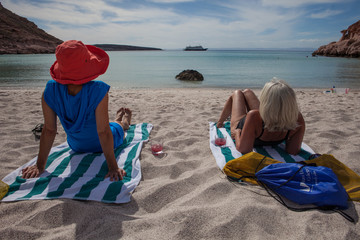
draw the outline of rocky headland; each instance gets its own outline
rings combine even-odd
[[[47,33],[32,22],[27,19],[16,14],[3,7],[0,2],[0,54],[27,54],[50,53],[54,53],[57,45],[63,42],[63,41]],[[106,51],[118,51],[161,50],[163,50],[158,48],[125,45],[111,44],[96,44],[96,46]]]
[[[342,36],[339,41],[330,43],[322,46],[312,53],[313,56],[319,55],[321,56],[344,57],[348,57],[359,58],[360,56],[360,21],[358,21],[350,26],[345,30],[341,30]]]
[[[0,4],[0,54],[24,54],[47,53],[54,53],[57,45],[63,42],[63,41],[47,33],[43,30],[37,27],[37,25],[23,17],[19,16],[5,8]]]

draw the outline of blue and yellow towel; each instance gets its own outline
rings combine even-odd
[[[125,203],[130,201],[131,194],[139,183],[141,179],[141,170],[139,158],[143,143],[149,139],[149,135],[153,125],[142,122],[141,124],[131,125],[129,130],[126,133],[126,137],[124,143],[114,151],[119,167],[124,168],[127,174],[122,181],[112,182],[108,178],[104,178],[108,171],[107,164],[103,153],[77,153],[71,150],[67,143],[52,148],[47,162],[45,171],[39,178],[25,179],[21,178],[21,170],[27,166],[32,165],[36,162],[36,158],[7,175],[2,181],[10,186],[6,195],[1,201],[5,202],[14,201],[36,199],[50,199],[65,198],[83,200],[90,200],[111,203]]]

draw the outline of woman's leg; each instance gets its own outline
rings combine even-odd
[[[248,111],[254,109],[258,109],[259,105],[259,101],[256,96],[250,89],[247,89],[243,91],[239,90],[236,90],[229,98],[226,102],[217,124],[217,127],[223,127],[223,123],[231,114],[230,126],[231,124],[231,131],[235,130],[240,120],[245,116]]]
[[[240,90],[236,90],[229,98],[225,104],[217,124],[217,127],[223,127],[223,123],[231,114],[231,123],[232,129],[234,124],[236,124],[235,129],[238,123],[242,117],[246,114],[247,110],[246,105],[246,101],[243,92]]]
[[[259,109],[259,104],[260,104],[259,100],[253,91],[249,89],[245,89],[243,92],[245,99],[245,100],[247,107],[247,111],[253,110],[255,109]]]
[[[218,128],[223,127],[223,122],[231,115],[232,105],[232,95],[231,95],[226,102],[222,111],[219,119],[217,123],[217,126]]]
[[[230,125],[231,129],[231,133],[233,133],[237,126],[240,120],[245,116],[247,112],[247,108],[246,105],[247,105],[245,97],[243,91],[239,90],[236,90],[231,97],[232,99],[231,114]]]

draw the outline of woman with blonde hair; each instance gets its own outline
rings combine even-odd
[[[231,137],[235,139],[236,149],[244,154],[252,151],[254,146],[267,146],[276,145],[285,141],[286,146],[286,150],[289,154],[296,155],[300,150],[305,130],[305,122],[298,108],[295,92],[285,81],[274,78],[270,82],[266,83],[261,92],[259,100],[252,90],[248,89],[243,90],[236,90],[228,99],[223,109],[217,124],[218,128],[222,127],[225,120],[230,116]]]

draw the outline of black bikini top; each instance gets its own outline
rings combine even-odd
[[[263,123],[262,131],[260,135],[260,136],[256,138],[254,142],[254,146],[268,146],[277,145],[288,139],[289,134],[290,130],[289,129],[284,139],[276,141],[266,141],[260,140],[260,138],[263,134],[264,130],[264,121]]]

